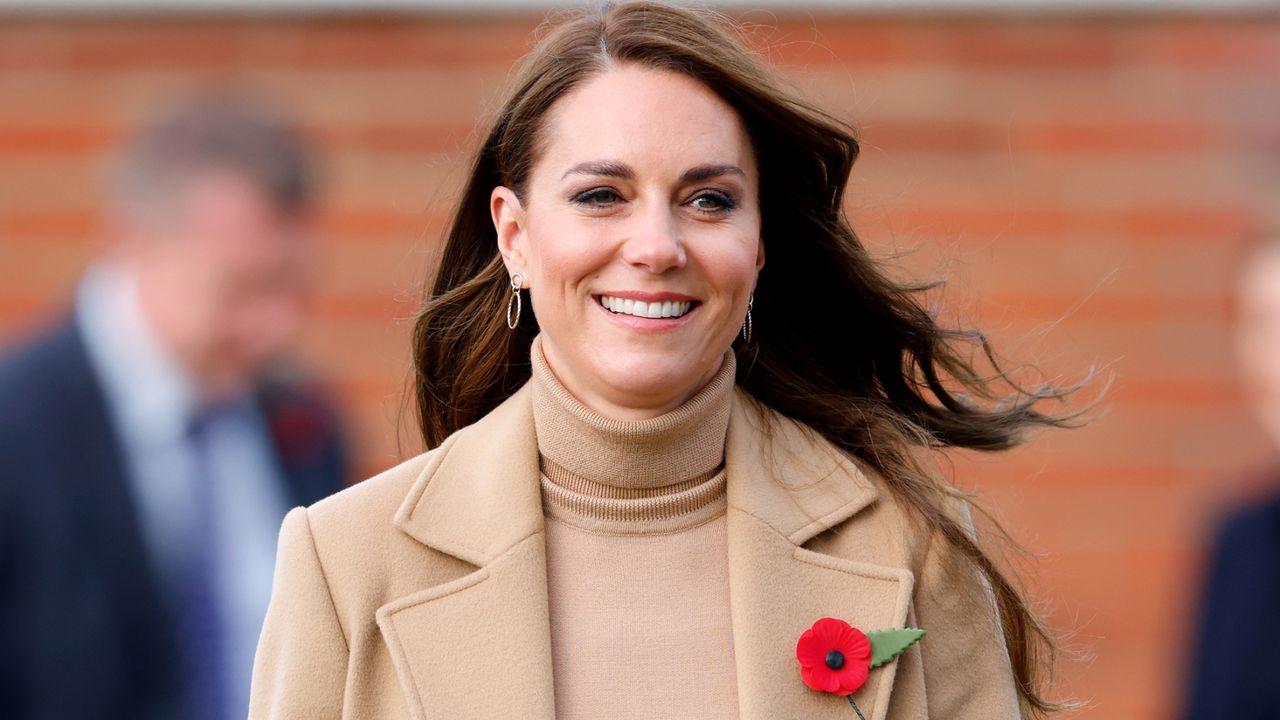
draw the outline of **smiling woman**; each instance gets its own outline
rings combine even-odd
[[[979,334],[945,330],[916,302],[917,287],[896,285],[870,258],[842,215],[843,191],[859,145],[846,126],[779,89],[716,17],[657,3],[629,1],[568,17],[546,35],[526,61],[479,152],[454,217],[437,277],[414,331],[418,413],[428,452],[285,519],[275,587],[255,666],[253,717],[789,718],[825,717],[989,719],[1042,715],[1058,707],[1041,693],[1052,645],[1027,605],[977,542],[964,495],[917,464],[918,451],[954,447],[999,451],[1018,443],[1029,426],[1063,424],[1033,408],[1067,390],[1001,393],[966,361],[965,343],[989,350]],[[867,641],[866,652],[846,653],[850,637]]]

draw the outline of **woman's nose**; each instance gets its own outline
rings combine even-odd
[[[685,266],[686,256],[684,245],[679,235],[675,220],[667,208],[654,208],[639,215],[627,230],[629,234],[623,245],[623,258],[629,264],[643,268],[653,273],[662,273]]]

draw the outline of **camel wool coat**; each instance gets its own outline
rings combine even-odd
[[[282,525],[274,587],[254,667],[250,719],[487,719],[552,720],[555,714],[538,452],[528,385],[480,420],[454,434],[437,448],[309,507],[292,510]],[[806,428],[766,409],[736,387],[726,446],[729,593],[740,713],[743,720],[849,720],[856,717],[845,698],[810,690],[802,681],[795,653],[797,640],[819,617],[838,617],[864,631],[907,626],[922,627],[927,634],[897,659],[873,671],[854,697],[867,720],[997,720],[1020,717],[1019,701],[989,588],[928,538],[912,531],[880,480]],[[626,657],[618,657],[616,673],[627,673]],[[957,505],[957,517],[967,521],[967,508]]]

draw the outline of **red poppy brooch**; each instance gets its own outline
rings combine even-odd
[[[865,719],[851,695],[865,683],[871,669],[877,668],[896,658],[925,634],[923,629],[911,628],[879,630],[866,633],[837,618],[824,617],[818,620],[800,636],[795,650],[804,683],[813,690],[845,696],[859,718]]]

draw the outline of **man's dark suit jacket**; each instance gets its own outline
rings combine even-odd
[[[1196,643],[1192,653],[1189,701],[1184,717],[1191,720],[1280,720],[1280,497],[1237,510],[1220,525],[1213,547],[1204,585]]]
[[[91,366],[79,328],[70,321],[0,361],[0,717],[10,720],[179,718],[186,716],[175,620],[149,562],[125,472],[124,458],[102,388]],[[307,505],[340,489],[346,477],[338,424],[315,393],[278,383],[260,388],[258,399],[271,432],[289,505]]]

